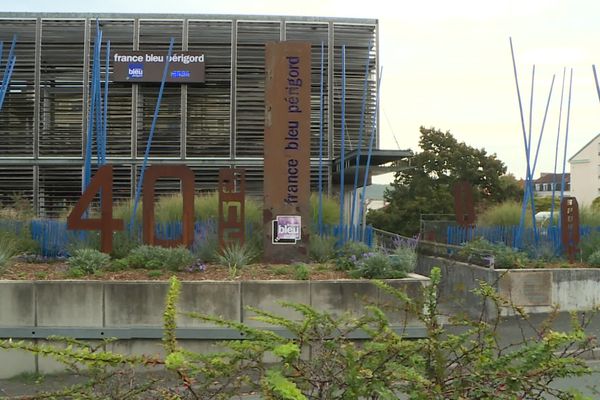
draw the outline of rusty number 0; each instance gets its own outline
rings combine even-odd
[[[143,189],[143,238],[145,244],[167,246],[172,247],[180,245],[190,246],[193,242],[194,228],[193,223],[194,201],[194,174],[191,169],[183,165],[173,166],[150,166],[145,173]],[[105,165],[98,169],[88,187],[82,195],[67,218],[67,230],[99,230],[101,234],[101,251],[107,253],[112,251],[113,239],[112,232],[123,230],[123,219],[113,219],[112,209],[113,203],[113,165]],[[183,202],[182,235],[179,239],[167,240],[160,240],[155,237],[154,195],[156,181],[164,177],[180,178],[181,182]],[[102,197],[100,218],[83,218],[85,212],[95,197],[101,191]]]

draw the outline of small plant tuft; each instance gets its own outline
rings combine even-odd
[[[336,252],[335,247],[337,239],[333,236],[329,236],[325,235],[321,236],[317,234],[311,234],[309,240],[309,256],[312,261],[319,263],[323,263],[331,260],[336,257]]]
[[[309,280],[310,276],[310,269],[306,264],[302,263],[297,263],[290,265],[293,269],[294,273],[294,279],[299,280]]]
[[[69,269],[68,274],[75,277],[89,275],[97,273],[107,268],[111,263],[110,256],[97,250],[88,248],[89,249],[79,249],[75,251],[68,261]]]
[[[218,262],[229,269],[229,275],[230,279],[234,279],[237,275],[239,269],[253,262],[257,257],[257,255],[253,248],[245,244],[241,245],[236,242],[228,245],[218,257]]]

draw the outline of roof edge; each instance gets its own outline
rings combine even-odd
[[[580,153],[593,142],[600,136],[600,133],[595,136],[582,147],[570,158],[569,157],[568,162],[570,162]]]
[[[56,18],[61,19],[68,18],[77,19],[88,18],[111,19],[197,19],[224,20],[286,21],[299,22],[326,22],[355,24],[372,25],[378,25],[378,19],[335,17],[309,16],[277,15],[223,14],[172,13],[123,13],[63,12],[0,12],[0,18],[5,19],[29,19],[38,18],[47,19]]]

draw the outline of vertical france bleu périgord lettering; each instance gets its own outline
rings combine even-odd
[[[300,90],[302,86],[302,80],[299,78],[300,74],[300,57],[294,56],[289,56],[287,60],[288,73],[287,74],[286,98],[288,113],[288,118],[287,131],[285,135],[285,151],[295,151],[299,150],[300,144],[300,124],[296,117],[292,118],[293,114],[303,113],[300,107]],[[287,164],[287,196],[284,202],[290,205],[294,205],[298,203],[298,188],[299,162],[296,157],[289,157]]]

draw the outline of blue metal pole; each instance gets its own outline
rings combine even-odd
[[[523,110],[522,103],[518,81],[518,77],[514,52],[512,41],[512,38],[509,38],[514,73],[517,93],[519,109],[520,111],[521,124],[523,136],[525,152],[527,167],[527,178],[530,174],[530,167],[528,153],[527,133],[526,131]],[[518,245],[520,245],[523,231],[524,227],[524,213],[523,211],[520,220],[517,242]]]
[[[364,125],[365,107],[368,84],[368,78],[370,63],[371,41],[369,41],[368,48],[367,59],[365,68],[363,88],[359,129],[359,133],[355,166],[355,172],[350,219],[351,224],[350,227],[350,236],[352,240],[356,239],[356,231],[359,226],[354,226],[361,223],[355,224],[355,218],[354,220],[357,198],[357,190],[359,174],[359,166],[363,137]]]
[[[372,120],[372,124],[365,170],[365,173],[363,183],[360,209],[359,216],[360,221],[362,222],[365,211],[366,195],[366,189],[368,181],[369,171],[373,146],[377,125],[377,116],[379,108],[380,90],[381,82],[383,71],[383,67],[381,67],[377,84],[377,89],[375,108],[375,114]],[[362,233],[366,227],[363,224],[362,229],[361,236],[362,238]]]
[[[169,47],[161,82],[150,131],[147,143],[143,162],[139,178],[137,182],[136,189],[133,212],[130,221],[130,230],[133,229],[143,182],[144,174],[147,164],[151,147],[153,137],[159,112],[165,85],[174,43],[174,38],[171,37]]]
[[[96,75],[97,69],[97,64],[99,61],[99,50],[102,37],[102,32],[98,30],[94,46],[93,64],[92,71],[92,79],[90,84],[91,88],[90,92],[90,108],[88,116],[87,136],[85,157],[84,164],[84,178],[82,184],[82,192],[84,192],[87,188],[91,179],[91,169],[92,147],[94,123],[94,115],[96,107],[96,103],[97,79]]]
[[[570,73],[569,93],[567,107],[567,113],[565,133],[565,141],[563,157],[563,165],[561,181],[561,205],[564,197],[565,179],[565,174],[567,155],[568,139],[570,120],[571,101],[572,95],[572,88],[573,68],[571,68]]]
[[[550,227],[552,227],[554,223],[553,219],[554,213],[554,208],[556,186],[557,164],[559,148],[560,135],[560,131],[562,116],[562,112],[564,89],[566,72],[566,68],[563,68],[563,73],[561,93],[559,111],[559,115],[557,133],[556,145],[555,154],[553,175],[552,192],[551,213],[550,218]]]
[[[323,124],[324,114],[324,43],[321,41],[321,53],[320,76],[320,109],[319,132],[319,159],[318,182],[318,232],[321,237],[323,234],[323,132],[324,128]]]
[[[2,88],[6,87],[8,79],[8,67],[10,62],[14,56],[14,53],[16,45],[16,35],[13,35],[13,39],[7,57],[7,64],[4,71],[2,81]]]
[[[100,166],[101,162],[102,152],[101,154],[102,143],[103,121],[102,113],[103,111],[103,100],[102,91],[101,74],[102,60],[101,56],[102,42],[101,40],[100,45],[98,52],[98,60],[95,66],[96,70],[95,74],[96,78],[96,83],[97,87],[95,95],[96,97],[95,120],[95,133],[96,143],[97,165]],[[100,29],[100,34],[102,37],[102,32]]]
[[[9,60],[8,60],[5,72],[6,74],[6,81],[2,83],[2,87],[0,89],[0,110],[2,109],[4,100],[8,89],[14,68],[16,61],[16,56],[14,56]]]
[[[545,109],[543,120],[537,145],[535,155],[534,161],[531,173],[531,177],[530,184],[529,194],[531,198],[533,226],[535,227],[534,232],[534,237],[536,244],[539,238],[535,218],[536,211],[535,204],[535,200],[533,182],[533,178],[535,174],[538,158],[540,147],[543,136],[546,121],[553,90],[555,79],[555,74],[553,76],[551,84]]]
[[[339,222],[341,237],[340,244],[343,245],[346,239],[344,223],[344,194],[345,154],[345,107],[346,85],[346,59],[346,48],[344,44],[342,47],[342,79],[341,118],[341,135],[340,168],[340,209]]]

